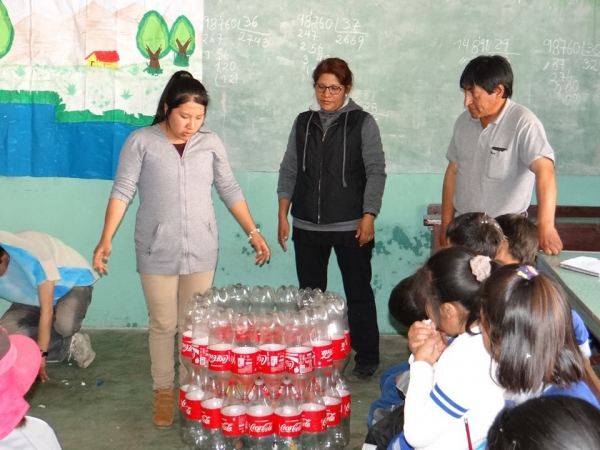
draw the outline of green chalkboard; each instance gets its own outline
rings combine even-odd
[[[205,17],[202,25],[203,79],[211,95],[208,123],[225,141],[232,164],[236,170],[277,171],[294,118],[313,102],[311,72],[320,60],[329,56],[338,56],[347,60],[356,77],[351,97],[375,117],[381,130],[389,173],[440,173],[446,168],[445,154],[455,119],[464,110],[458,80],[466,62],[480,54],[502,54],[510,59],[515,75],[513,100],[528,107],[542,120],[557,157],[557,169],[559,174],[600,175],[600,0],[420,0],[315,0],[299,1],[267,0],[223,0],[205,2]]]

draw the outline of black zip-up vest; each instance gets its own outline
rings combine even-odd
[[[362,126],[367,114],[359,109],[342,114],[331,124],[326,133],[324,133],[318,112],[313,112],[310,124],[308,122],[311,115],[310,111],[299,114],[296,125],[296,145],[298,168],[296,183],[293,195],[291,212],[293,217],[318,224],[329,224],[356,220],[362,217],[363,200],[366,183],[366,176],[362,154]],[[344,145],[344,123],[348,114],[345,128],[346,140],[345,168],[343,171]],[[304,158],[305,138],[306,138],[306,155]],[[306,134],[307,127],[309,127],[308,138]],[[345,178],[346,187],[342,186]]]

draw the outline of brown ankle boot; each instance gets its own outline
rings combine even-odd
[[[153,423],[156,428],[169,428],[172,426],[174,419],[174,407],[175,403],[174,390],[172,387],[155,390],[153,394],[154,398],[153,407]]]

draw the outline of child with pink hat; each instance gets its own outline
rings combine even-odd
[[[0,448],[4,450],[19,449],[60,450],[61,447],[53,430],[46,422],[36,418],[26,416],[29,406],[24,397],[37,377],[41,361],[41,356],[38,346],[35,341],[24,335],[9,335],[4,328],[0,326]]]

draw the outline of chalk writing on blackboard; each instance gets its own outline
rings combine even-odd
[[[452,45],[462,52],[466,52],[467,56],[462,57],[458,63],[462,65],[465,64],[476,55],[485,54],[499,54],[507,57],[510,55],[518,55],[518,53],[510,52],[509,49],[510,42],[508,38],[485,38],[479,37],[475,39],[467,37],[463,37],[452,43]]]
[[[597,72],[600,70],[600,44],[591,43],[587,41],[569,40],[560,37],[544,39],[543,46],[550,58],[545,63],[543,70],[549,72],[549,76],[548,80],[557,99],[564,105],[576,105],[581,101],[580,84],[578,78],[578,70]]]

